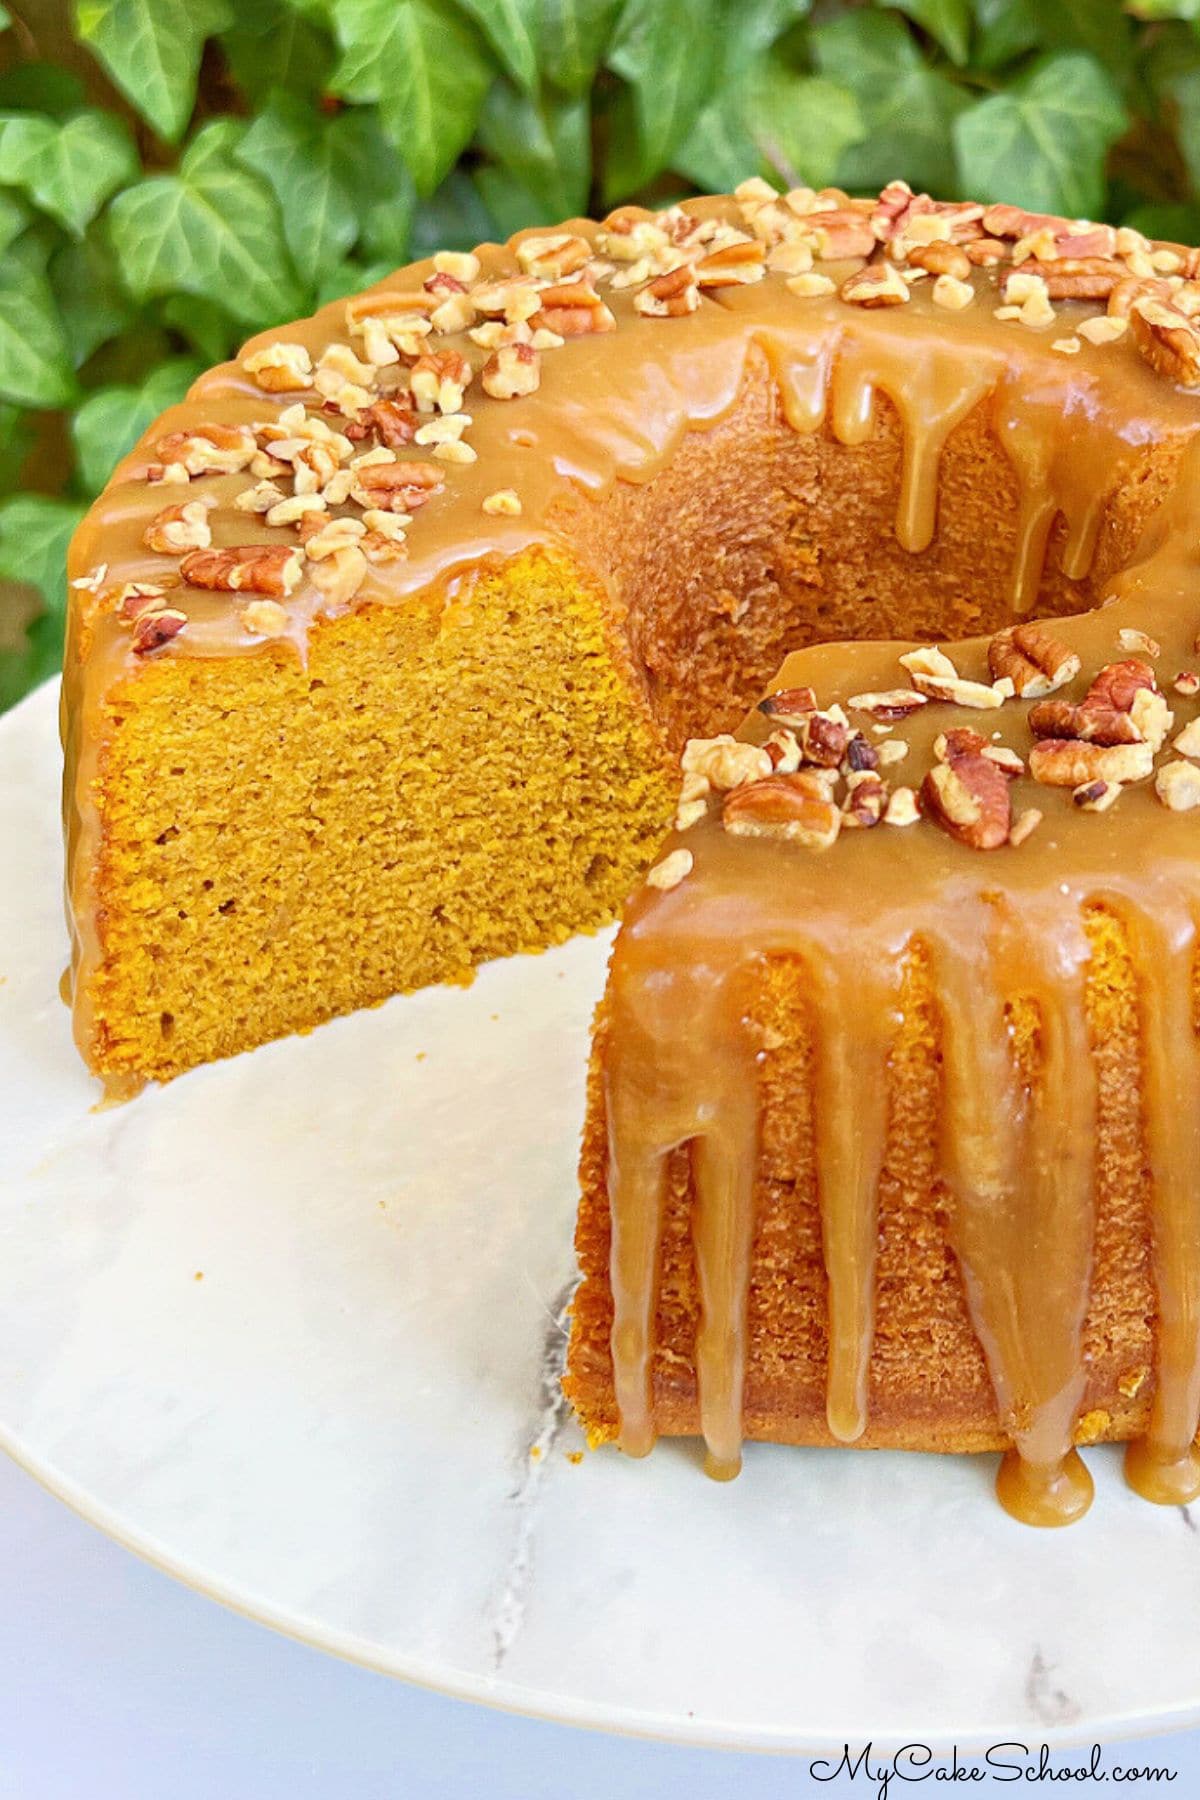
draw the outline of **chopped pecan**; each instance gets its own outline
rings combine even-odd
[[[1131,331],[1141,353],[1159,373],[1186,386],[1200,385],[1200,332],[1182,312],[1155,299],[1142,297],[1133,300],[1129,315]]]
[[[1165,764],[1158,770],[1155,780],[1155,790],[1158,797],[1165,806],[1174,811],[1188,811],[1200,806],[1200,770],[1194,764],[1181,760],[1174,760]]]
[[[794,773],[800,768],[802,760],[800,745],[794,733],[784,728],[773,733],[766,741],[763,747],[771,762],[773,773]]]
[[[1012,682],[1005,676],[990,685],[962,677],[949,657],[935,646],[926,646],[900,656],[900,662],[912,678],[914,687],[929,699],[981,710],[999,707],[1013,692]]]
[[[493,516],[504,516],[513,517],[520,516],[523,510],[519,495],[511,488],[497,489],[483,499],[481,506],[484,513]]]
[[[444,475],[434,462],[410,460],[397,460],[386,463],[359,463],[356,472],[355,495],[364,506],[392,512],[413,512],[426,503],[444,484]]]
[[[549,330],[564,338],[606,332],[615,329],[615,317],[589,282],[564,282],[541,289],[539,307],[531,316],[532,328]]]
[[[1080,657],[1043,625],[1030,623],[1011,627],[996,634],[989,644],[988,657],[989,668],[994,678],[1006,677],[1011,680],[1017,697],[1033,699],[1048,695],[1074,678],[1080,671]]]
[[[867,829],[878,825],[883,818],[888,799],[888,789],[879,774],[873,768],[850,772],[847,782],[848,792],[842,807],[842,821],[845,828]]]
[[[1200,694],[1200,673],[1190,670],[1182,670],[1176,677],[1172,685],[1175,692],[1186,698],[1193,698]]]
[[[839,290],[840,297],[845,302],[869,309],[904,304],[910,299],[910,289],[891,262],[881,261],[871,263],[845,280]]]
[[[1083,742],[1111,745],[1135,744],[1143,740],[1129,711],[1109,705],[1088,702],[1076,703],[1063,699],[1041,701],[1030,710],[1028,722],[1035,737],[1045,739],[1071,738]]]
[[[474,371],[465,358],[455,350],[421,354],[410,368],[410,390],[420,413],[428,413],[437,410],[444,414],[455,414],[461,410],[465,393],[473,378]]]
[[[154,446],[155,461],[147,466],[146,475],[151,482],[237,472],[246,467],[259,448],[254,433],[248,426],[229,426],[213,423],[190,430],[180,430],[161,437]]]
[[[1042,272],[1050,299],[1107,299],[1119,282],[1127,278],[1127,268],[1119,260],[1099,257],[1060,257],[1045,265]]]
[[[1010,253],[1007,245],[992,237],[980,237],[963,243],[964,251],[972,265],[984,267],[996,265],[1007,260]]]
[[[850,735],[847,724],[824,711],[816,711],[804,715],[796,721],[794,726],[803,762],[821,768],[837,768],[846,753]]]
[[[633,301],[634,309],[640,314],[653,317],[675,317],[684,316],[696,310],[700,299],[695,270],[691,265],[682,264],[676,268],[653,279],[636,293]]]
[[[391,448],[403,447],[411,443],[421,422],[419,414],[395,399],[384,399],[376,401],[363,413],[347,435],[359,439],[374,432],[383,444]]]
[[[704,775],[715,790],[730,790],[746,783],[758,781],[772,773],[771,759],[765,750],[758,746],[738,741],[729,734],[722,734],[710,739],[690,739],[681,754],[681,767],[685,774]]]
[[[1075,788],[1072,795],[1073,803],[1081,810],[1093,812],[1105,812],[1115,804],[1122,791],[1121,785],[1117,782],[1094,779]]]
[[[213,590],[256,593],[274,597],[286,596],[297,584],[303,573],[303,559],[300,551],[285,544],[253,544],[223,548],[195,550],[183,558],[179,568],[184,581],[193,586]]]
[[[810,686],[779,690],[766,696],[758,705],[758,710],[778,724],[793,725],[803,722],[804,716],[817,710],[815,691]]]
[[[945,241],[935,241],[925,245],[915,245],[908,250],[906,260],[910,266],[920,268],[935,276],[947,276],[964,284],[969,278],[972,265],[966,252],[961,246]]]
[[[868,257],[876,250],[877,241],[868,216],[847,207],[823,211],[808,222],[815,252],[822,260],[845,260]]]
[[[813,849],[827,849],[836,839],[843,823],[841,811],[828,796],[818,776],[806,770],[786,775],[773,775],[739,788],[725,798],[722,819],[725,830],[734,835],[779,838]]]
[[[850,773],[878,769],[881,760],[879,750],[873,745],[859,732],[854,732],[849,739],[843,761],[845,772]]]
[[[277,600],[261,599],[250,602],[240,615],[242,625],[250,634],[271,638],[280,637],[287,631],[288,615],[286,610]]]
[[[135,581],[123,584],[113,592],[112,599],[117,616],[124,622],[134,621],[148,610],[161,609],[165,604],[166,589],[161,584]]]
[[[159,648],[179,634],[187,624],[187,615],[178,609],[161,607],[153,607],[141,612],[134,621],[132,640],[132,648],[135,654],[144,655]]]
[[[311,385],[312,367],[310,355],[305,345],[278,340],[244,359],[242,366],[254,379],[259,388],[268,392],[301,392]]]
[[[850,696],[847,703],[851,708],[869,713],[879,720],[897,720],[907,717],[927,704],[927,696],[912,689],[892,689],[888,690],[865,692]]]
[[[591,247],[584,238],[571,234],[561,233],[553,235],[532,235],[524,238],[516,245],[516,256],[525,272],[536,277],[560,280],[569,275],[577,273],[591,259]]]
[[[1019,847],[1043,821],[1043,814],[1038,808],[1024,808],[1014,819],[1009,836],[1009,844],[1014,847]]]
[[[691,851],[677,848],[650,869],[646,877],[646,884],[660,891],[669,891],[678,886],[692,870],[694,861]]]
[[[1036,743],[1031,752],[1029,766],[1032,777],[1043,785],[1075,788],[1099,781],[1121,784],[1143,780],[1153,771],[1153,752],[1147,743],[1105,744],[1097,741],[1045,738]]]
[[[1088,690],[1084,704],[1091,703],[1129,712],[1139,691],[1155,691],[1157,685],[1154,671],[1146,661],[1135,656],[1102,667]]]
[[[922,816],[915,790],[907,786],[899,786],[892,791],[884,813],[884,823],[891,825],[904,827],[917,823]]]
[[[540,355],[530,344],[517,343],[502,346],[494,350],[483,367],[481,379],[484,390],[493,397],[507,400],[526,396],[537,390],[540,383]]]
[[[157,553],[168,555],[180,555],[190,549],[210,547],[212,541],[208,515],[211,508],[215,503],[211,497],[178,504],[162,509],[151,522],[143,535],[143,542],[147,548]]]
[[[1141,657],[1153,660],[1161,655],[1161,645],[1144,631],[1135,627],[1122,627],[1117,634],[1117,644],[1122,653],[1135,657]]]
[[[718,288],[750,284],[763,278],[765,261],[765,247],[762,242],[751,238],[740,238],[716,247],[694,264],[697,283],[702,288]]]
[[[921,798],[925,812],[951,837],[973,849],[995,849],[1008,842],[1011,824],[1011,803],[1008,783],[998,768],[975,749],[964,749],[929,770],[922,783]]]

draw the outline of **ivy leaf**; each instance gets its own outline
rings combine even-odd
[[[544,219],[560,219],[582,213],[587,205],[591,171],[590,111],[586,97],[568,98],[547,94],[535,99],[502,80],[492,86],[481,116],[478,134],[479,145],[519,184]]]
[[[23,238],[7,252],[0,264],[0,398],[37,408],[50,408],[69,404],[75,398],[75,383],[68,343],[44,267],[44,256],[29,238]]]
[[[856,11],[823,24],[812,33],[813,54],[821,73],[847,87],[857,97],[864,120],[864,132],[837,167],[837,180],[851,189],[877,189],[898,174],[918,190],[949,193],[957,186],[952,131],[954,118],[970,103],[964,91],[926,65],[910,34],[893,14]]]
[[[1025,53],[1039,43],[1040,34],[1035,0],[974,0],[976,29],[972,60],[982,69],[991,70]]]
[[[297,271],[308,288],[314,288],[323,270],[346,254],[358,236],[358,220],[350,191],[341,178],[338,154],[328,125],[303,102],[276,92],[267,107],[253,120],[237,151],[238,160],[257,172],[274,191],[280,207],[284,233]]]
[[[863,135],[860,107],[848,89],[818,76],[799,74],[778,56],[761,57],[736,86],[707,108],[674,158],[675,167],[703,187],[719,190],[733,186],[751,174],[766,172],[788,186],[803,184],[822,186],[831,180],[844,150]]]
[[[333,0],[333,22],[343,54],[331,82],[335,91],[348,100],[378,102],[383,128],[398,148],[422,194],[430,194],[454,164],[470,139],[494,70],[473,24],[437,0]]]
[[[44,609],[27,630],[25,641],[18,649],[0,652],[0,709],[14,703],[22,694],[56,672],[61,665],[63,629],[66,601],[66,554],[69,541],[85,509],[83,503],[38,495],[19,495],[0,503],[0,580],[39,591]]]
[[[221,47],[243,92],[256,104],[267,100],[274,88],[315,100],[325,87],[334,61],[334,44],[317,19],[306,17],[302,8],[285,0],[239,0],[234,24],[220,35]]]
[[[114,338],[128,326],[135,312],[128,295],[120,283],[112,249],[102,225],[88,232],[81,241],[66,241],[50,258],[49,275],[70,349],[72,361],[77,368],[84,364],[100,346]]]
[[[77,75],[55,63],[34,61],[18,63],[0,73],[0,110],[18,109],[45,113],[57,118],[65,118],[86,104],[86,95],[83,84]]]
[[[241,326],[218,303],[193,295],[177,295],[168,299],[163,306],[161,314],[164,324],[181,335],[199,354],[207,366],[229,358],[240,343],[243,333]]]
[[[413,180],[393,144],[385,137],[376,108],[360,106],[344,110],[330,125],[330,140],[341,180],[356,200],[359,222],[359,251],[370,261],[387,261],[394,267],[403,263],[407,255],[416,197]]]
[[[543,0],[541,24],[541,67],[546,80],[560,91],[569,95],[579,95],[587,92],[610,41],[623,0]]]
[[[535,89],[538,81],[537,38],[539,23],[540,0],[459,0],[464,9],[474,16],[493,51],[507,72],[518,85],[528,90]]]
[[[196,358],[172,358],[156,367],[140,386],[113,386],[95,390],[78,408],[72,421],[72,434],[78,456],[80,476],[87,491],[93,495],[102,488],[114,466],[134,445],[163,409],[182,399],[205,366]]]
[[[442,248],[468,250],[497,235],[496,224],[473,183],[463,170],[456,169],[429,200],[418,209],[413,222],[411,254],[415,259],[427,257]]]
[[[0,4],[0,31],[7,30],[11,24],[11,15],[6,7]]]
[[[35,441],[33,422],[25,410],[9,404],[0,403],[0,490],[7,492],[18,483],[24,463]]]
[[[614,110],[613,177],[620,188],[636,188],[672,162],[672,153],[693,127],[711,91],[716,62],[711,8],[707,0],[676,0],[676,5],[664,6],[660,0],[628,0],[607,55],[607,65],[627,82],[631,99]]]
[[[1200,175],[1200,60],[1191,59],[1191,66],[1181,65],[1178,58],[1172,58],[1161,72],[1159,79],[1160,92],[1173,106],[1178,127],[1177,135],[1180,149],[1194,188]]]
[[[76,0],[75,14],[77,35],[90,47],[118,88],[161,136],[174,143],[180,136],[193,110],[200,57],[206,37],[229,26],[232,14],[226,0]]]
[[[935,40],[956,65],[964,65],[968,60],[971,20],[969,0],[886,0],[887,4],[906,14]]]
[[[87,110],[64,122],[38,114],[12,114],[0,119],[0,184],[24,190],[38,206],[79,238],[113,190],[132,181],[141,170],[130,134],[121,120],[97,110]]]
[[[365,264],[354,259],[346,259],[324,271],[316,294],[316,306],[321,307],[338,299],[355,294],[387,277],[393,270],[394,264],[390,259],[372,264]]]
[[[981,200],[1008,199],[1032,209],[1074,217],[1093,216],[1101,212],[1104,195],[1104,163],[1108,149],[1127,125],[1124,109],[1104,70],[1091,58],[1078,52],[1045,57],[1008,89],[977,103],[955,120],[954,133],[963,189]]]
[[[18,195],[0,191],[0,255],[4,252],[16,239],[27,226],[31,217],[30,209]]]
[[[216,302],[245,324],[258,327],[296,313],[303,301],[292,273],[278,208],[270,192],[253,173],[235,163],[227,153],[231,132],[221,121],[200,134],[183,157],[178,174],[155,176],[133,185],[112,202],[109,217],[112,239],[125,281],[138,300],[184,291]]]

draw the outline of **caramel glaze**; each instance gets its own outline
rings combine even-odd
[[[1013,1439],[997,1483],[1003,1505],[1031,1524],[1066,1524],[1088,1508],[1092,1483],[1071,1442],[1085,1382],[1080,1342],[1090,1283],[1096,1087],[1084,1007],[1085,907],[1108,906],[1124,921],[1139,979],[1158,1323],[1156,1385],[1148,1431],[1127,1452],[1127,1479],[1145,1498],[1172,1504],[1200,1494],[1200,1101],[1200,1057],[1191,1012],[1200,871],[1192,827],[1160,806],[1148,785],[1129,790],[1112,814],[1080,814],[1064,795],[1021,780],[1014,805],[1040,803],[1047,819],[1027,843],[984,855],[924,826],[904,832],[843,834],[830,854],[727,835],[712,815],[669,844],[692,851],[694,871],[670,893],[645,889],[632,903],[614,954],[610,995],[615,1051],[609,1072],[615,1371],[624,1447],[643,1454],[654,1440],[647,1342],[666,1154],[689,1139],[704,1148],[694,1159],[696,1259],[704,1297],[704,1343],[696,1350],[705,1437],[719,1473],[737,1469],[740,1427],[737,1370],[744,1356],[751,1174],[755,1158],[756,1039],[748,1028],[746,996],[755,967],[771,956],[800,956],[810,971],[816,1066],[816,1166],[829,1290],[828,1427],[849,1443],[866,1428],[866,1374],[871,1350],[875,1196],[884,1143],[887,1070],[905,957],[918,943],[929,953],[942,1015],[943,1120],[940,1162],[952,1203],[951,1230],[974,1328],[984,1350],[1003,1428]],[[1164,668],[1188,666],[1200,613],[1200,561],[1188,523],[1200,502],[1200,446],[1193,445],[1132,566],[1114,580],[1109,604],[1054,627],[1093,670],[1114,656],[1117,630],[1138,623],[1162,642]],[[897,645],[818,645],[790,658],[771,687],[814,686],[824,705],[895,684]],[[1087,473],[1097,489],[1117,434],[1107,425],[1096,440],[1077,421],[1073,469],[1061,439],[1041,466],[1063,459],[1058,494],[1078,496],[1072,537],[1082,544],[1092,531]],[[1040,1020],[1040,1071],[1033,1091],[1021,1080],[1005,1006],[1030,999]],[[933,740],[955,714],[932,705],[903,723],[914,767],[930,765]],[[986,640],[958,644],[955,661],[969,676],[986,679]],[[993,717],[1004,743],[1028,743],[1019,701]],[[771,727],[756,713],[742,734],[762,742]]]
[[[844,833],[831,854],[728,837],[711,817],[686,833],[696,869],[678,889],[635,896],[613,958],[610,1102],[615,1377],[624,1449],[645,1454],[655,1439],[649,1380],[664,1161],[673,1146],[692,1142],[697,1202],[694,1230],[703,1319],[695,1354],[710,1472],[725,1478],[738,1470],[756,1143],[755,1050],[745,1024],[747,984],[765,957],[800,954],[812,972],[818,1176],[830,1305],[828,1425],[847,1444],[864,1432],[872,1333],[876,1190],[886,1131],[887,1074],[905,953],[920,943],[932,957],[943,1013],[944,1125],[941,1159],[968,1301],[1012,1446],[998,1482],[1004,1505],[1034,1523],[1063,1523],[1087,1509],[1091,1481],[1070,1445],[1083,1385],[1079,1339],[1089,1285],[1095,1088],[1083,1007],[1084,907],[1100,902],[1123,916],[1140,976],[1159,1320],[1157,1380],[1149,1431],[1128,1453],[1129,1481],[1151,1500],[1176,1501],[1200,1492],[1195,1436],[1200,1408],[1200,1065],[1189,1007],[1200,877],[1191,824],[1164,811],[1147,786],[1129,790],[1112,814],[1079,814],[1064,795],[1025,784],[1017,804],[1042,803],[1047,821],[1028,843],[981,856],[930,828]],[[767,356],[789,424],[855,444],[872,434],[877,393],[893,402],[905,436],[895,535],[914,554],[935,536],[940,451],[953,427],[983,405],[1021,483],[1011,597],[1014,615],[1034,609],[1050,527],[1066,520],[1065,573],[1087,575],[1105,503],[1151,444],[1194,436],[1200,401],[1151,372],[1127,340],[1063,357],[1049,348],[1085,311],[1067,303],[1045,333],[994,320],[995,277],[977,271],[975,304],[960,314],[938,310],[921,282],[907,305],[881,313],[790,293],[781,277],[706,294],[690,317],[648,320],[606,285],[618,332],[575,340],[545,358],[540,393],[516,405],[469,395],[478,463],[454,469],[412,529],[408,561],[372,571],[353,604],[395,604],[437,582],[450,600],[480,561],[556,541],[581,494],[600,500],[616,479],[650,482],[688,429],[703,429],[734,410],[749,356]],[[94,891],[102,834],[96,799],[108,706],[137,668],[127,634],[100,593],[74,590],[63,709],[76,1035],[90,1042],[89,989],[103,952]],[[1200,493],[1200,449],[1193,444],[1131,567],[1112,583],[1112,604],[1056,627],[1091,671],[1112,658],[1118,625],[1144,625],[1163,643],[1164,667],[1187,666],[1200,616],[1200,554],[1192,547]],[[204,377],[123,463],[75,539],[72,576],[161,580],[175,565],[142,547],[143,527],[167,496],[139,476],[162,433],[212,422],[264,421],[297,397],[262,395],[236,363]],[[788,660],[777,685],[812,684],[825,704],[898,683],[897,644],[820,645]],[[159,655],[279,654],[239,624],[240,598],[179,589],[170,596],[190,622]],[[1041,1019],[1042,1068],[1035,1092],[1025,1089],[1008,1040],[1005,1001],[1032,998]],[[229,509],[242,476],[193,482],[216,497],[214,543],[295,540]],[[904,725],[914,768],[929,766],[933,736],[962,715],[932,705]],[[307,583],[290,597],[286,650],[303,658],[322,600]],[[277,335],[315,350],[345,335],[341,303]],[[521,517],[486,517],[480,502],[500,484],[519,490]],[[1012,702],[984,723],[1022,743],[1024,706]],[[961,673],[986,679],[984,642],[954,647]],[[481,250],[485,276],[515,271],[512,245]],[[423,263],[383,286],[416,286],[432,269]],[[729,201],[706,201],[693,209],[734,217]]]

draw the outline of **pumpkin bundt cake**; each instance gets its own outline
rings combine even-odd
[[[900,182],[870,201],[750,182],[729,198],[614,214],[415,265],[365,294],[259,340],[199,383],[122,464],[76,537],[64,698],[69,884],[76,1033],[87,1063],[118,1092],[610,918],[656,856],[618,936],[591,1072],[568,1391],[592,1436],[644,1452],[658,1433],[703,1433],[715,1474],[735,1472],[743,1438],[1006,1450],[1000,1494],[1022,1516],[1057,1522],[1083,1511],[1091,1489],[1073,1443],[1131,1438],[1130,1479],[1154,1499],[1200,1489],[1193,1446],[1200,1403],[1200,1090],[1194,957],[1200,851],[1185,813],[1200,803],[1195,512],[1200,503],[1200,255],[1126,230],[914,195]]]

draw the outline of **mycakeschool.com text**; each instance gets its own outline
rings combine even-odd
[[[877,1751],[871,1742],[861,1746],[845,1744],[841,1754],[811,1759],[808,1772],[815,1782],[838,1784],[834,1791],[856,1790],[880,1800],[891,1800],[917,1786],[985,1790],[994,1785],[1018,1783],[1051,1792],[1106,1785],[1148,1793],[1177,1781],[1177,1772],[1157,1751],[1153,1761],[1137,1762],[1135,1745],[1110,1750],[1098,1744],[1079,1751],[1052,1751],[1048,1745],[1001,1742],[976,1755],[967,1756],[954,1749],[947,1754],[915,1741],[893,1751]]]

